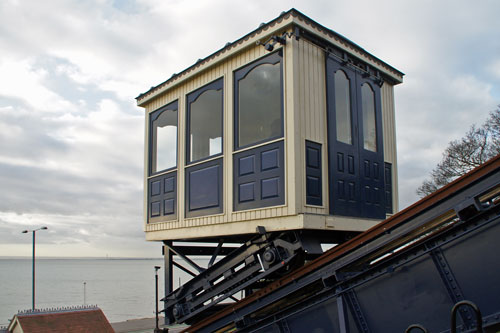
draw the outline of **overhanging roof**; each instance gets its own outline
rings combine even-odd
[[[223,48],[204,58],[197,61],[196,63],[179,73],[173,74],[170,78],[136,97],[137,103],[140,107],[155,97],[161,94],[174,85],[181,82],[185,78],[189,77],[189,74],[198,72],[240,51],[249,45],[254,45],[255,40],[259,40],[278,30],[294,24],[303,29],[307,30],[311,33],[316,34],[326,42],[349,50],[349,52],[361,57],[373,64],[381,70],[387,75],[389,75],[396,84],[402,82],[403,73],[372,55],[356,44],[348,39],[332,30],[327,28],[311,19],[297,10],[293,8],[286,12],[282,12],[278,17],[267,23],[261,24],[258,28],[237,40],[231,43],[227,43]],[[274,31],[269,29],[274,27]]]

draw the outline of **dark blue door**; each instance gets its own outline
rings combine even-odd
[[[353,67],[343,65],[330,57],[327,60],[328,140],[330,214],[337,215],[380,219],[385,218],[383,165],[383,153],[380,92],[380,88],[369,76],[365,76]]]

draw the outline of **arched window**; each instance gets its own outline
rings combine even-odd
[[[338,70],[334,76],[335,97],[336,123],[337,140],[347,144],[352,144],[352,116],[351,101],[350,82],[343,70]]]
[[[223,94],[222,87],[223,81],[220,79],[188,95],[188,118],[187,157],[188,163],[201,160],[213,156],[218,155],[222,153],[222,140]]]
[[[174,102],[151,114],[151,161],[150,165],[152,174],[178,166],[177,165],[177,133],[178,121],[177,102]]]
[[[375,152],[377,152],[377,140],[376,119],[375,102],[375,98],[374,91],[368,83],[364,83],[361,88],[362,102],[362,112],[363,136],[364,140],[363,145],[364,149]]]
[[[235,140],[235,148],[240,148],[267,141],[272,139],[281,137],[283,134],[283,123],[281,57],[279,53],[275,53],[243,68],[239,70],[235,73],[235,89],[236,93],[235,98],[235,131],[236,135]]]

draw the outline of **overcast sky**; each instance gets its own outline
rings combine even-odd
[[[161,256],[160,244],[145,242],[142,227],[144,112],[134,104],[136,96],[224,46],[276,17],[283,11],[294,7],[314,20],[343,35],[378,57],[406,74],[403,83],[395,88],[399,172],[400,204],[404,208],[418,199],[414,191],[439,160],[448,142],[462,137],[472,123],[480,125],[500,102],[500,1],[451,0],[447,1],[324,1],[212,0],[208,1],[98,0],[0,0],[0,256],[31,256],[31,235],[21,234],[21,230],[46,225],[50,230],[37,232],[37,254],[48,256]]]

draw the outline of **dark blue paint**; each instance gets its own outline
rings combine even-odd
[[[393,213],[392,196],[392,165],[389,163],[385,163],[384,166],[385,189],[385,201],[386,213],[391,214]]]
[[[284,204],[285,197],[284,190],[284,142],[280,141],[241,152],[233,155],[233,169],[238,171],[233,174],[233,181],[234,209],[235,211],[280,205]]]
[[[194,210],[213,207],[219,205],[218,194],[218,172],[219,166],[212,166],[200,170],[192,171],[189,174],[190,183],[189,188],[190,195],[189,196],[189,209]]]
[[[328,57],[326,65],[327,69],[327,111],[329,175],[329,198],[330,214],[335,215],[384,219],[386,211],[385,184],[382,173],[383,157],[382,126],[380,89],[370,77],[365,76],[360,72],[350,67],[345,66],[332,57]],[[352,111],[352,144],[347,144],[336,140],[335,87],[334,73],[340,69],[348,76],[350,87],[350,104]],[[375,94],[375,112],[377,137],[376,139],[377,153],[364,149],[363,126],[361,87],[365,83],[370,85]]]
[[[149,190],[148,203],[149,203],[148,210],[148,222],[155,222],[163,220],[171,220],[177,218],[176,210],[177,202],[177,174],[176,170],[153,178],[148,181]],[[156,219],[160,217],[162,219]]]
[[[157,181],[151,182],[151,194],[149,195],[154,196],[159,195],[160,193],[161,182],[159,180]]]
[[[164,179],[164,192],[167,193],[173,192],[175,187],[175,178],[171,177]]]
[[[278,197],[280,193],[279,192],[279,179],[277,176],[276,178],[266,179],[261,180],[261,199],[265,199]]]
[[[174,206],[175,200],[173,199],[166,199],[168,200],[164,200],[164,214],[167,215],[174,214],[175,212]]]
[[[322,189],[321,148],[321,144],[309,141],[305,141],[306,157],[306,204],[311,205],[316,205],[320,206],[323,204],[322,199]],[[343,161],[341,165],[343,169]]]
[[[161,213],[160,208],[160,202],[158,201],[154,202],[151,202],[151,217],[155,217],[160,216]]]
[[[278,162],[279,156],[279,152],[276,148],[271,150],[262,152],[261,155],[261,171],[269,170],[274,168],[278,168],[279,166],[279,160]]]
[[[255,184],[256,183],[252,182],[251,183],[241,184],[239,186],[239,201],[242,202],[252,201],[255,200]]]
[[[239,159],[239,176],[242,176],[254,173],[255,167],[255,156],[252,155],[247,157]]]
[[[186,169],[186,183],[185,187],[186,193],[186,217],[193,217],[221,213],[223,208],[222,198],[223,184],[222,168],[223,159],[219,158],[208,162],[191,167]]]

